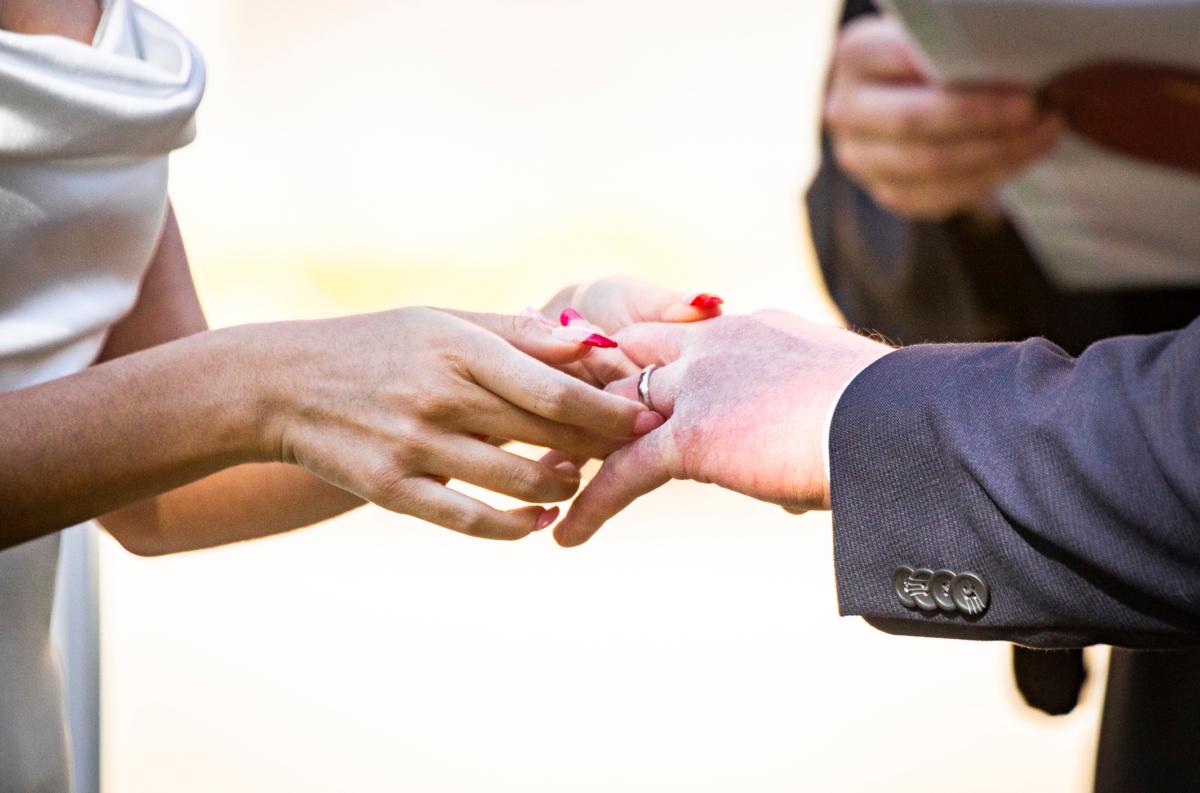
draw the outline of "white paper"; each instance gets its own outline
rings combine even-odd
[[[1050,276],[1060,285],[1075,289],[1162,287],[1200,284],[1200,173],[1122,154],[1068,128],[1056,150],[1002,188],[999,197],[1007,213]],[[953,83],[1007,83],[1040,86],[1068,69],[1113,61],[1169,66],[1200,72],[1200,0],[885,0],[914,37],[937,78]],[[1200,129],[1175,125],[1162,134],[1176,136],[1181,145],[1200,147]]]

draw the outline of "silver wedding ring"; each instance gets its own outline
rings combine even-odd
[[[656,364],[650,364],[644,368],[641,372],[638,380],[637,389],[639,401],[650,410],[657,411],[650,396],[650,377],[653,371],[658,368]]]

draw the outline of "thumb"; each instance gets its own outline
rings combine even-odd
[[[893,82],[922,82],[926,71],[922,63],[922,56],[911,41],[901,22],[890,16],[871,16],[847,25],[837,45],[836,60],[853,73],[864,78]]]
[[[616,347],[617,343],[599,334],[581,333],[572,328],[562,328],[540,317],[470,312],[451,309],[440,309],[448,313],[466,320],[500,337],[522,352],[544,363],[554,366],[561,366],[575,362],[587,356],[595,347]]]

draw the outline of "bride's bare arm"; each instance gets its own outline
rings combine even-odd
[[[323,321],[266,324],[205,332],[176,228],[170,221],[136,311],[113,332],[102,363],[70,377],[0,396],[0,548],[97,516],[132,551],[149,554],[199,547],[287,530],[337,513],[364,499],[468,534],[513,539],[541,527],[554,515],[538,506],[503,512],[443,487],[452,477],[538,504],[566,499],[578,486],[578,470],[532,462],[489,445],[484,439],[498,436],[597,456],[662,421],[635,402],[598,391],[542,363],[567,364],[589,349],[554,337],[533,320],[482,315],[469,319],[422,307]]]
[[[296,466],[269,462],[241,464],[212,474],[184,486],[124,506],[99,518],[102,525],[127,548],[145,556],[213,546],[283,532],[320,522],[362,504],[364,500]],[[195,289],[178,225],[172,210],[168,217],[156,257],[143,282],[139,302],[128,316],[112,330],[100,359],[104,362],[207,330],[207,324]]]

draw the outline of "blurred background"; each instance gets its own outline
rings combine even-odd
[[[1062,720],[1026,711],[1011,686],[1007,645],[897,638],[836,615],[828,516],[796,516],[717,490],[677,482],[638,502],[586,546],[566,552],[544,534],[516,544],[485,544],[370,507],[294,535],[170,558],[137,560],[108,540],[102,547],[103,779],[107,792],[276,791],[874,791],[907,779],[968,781],[974,791],[1088,790],[1105,656],[1095,653],[1083,708]],[[800,202],[816,155],[817,105],[837,8],[824,0],[671,1],[295,0],[143,0],[192,36],[206,56],[210,78],[196,142],[173,159],[172,194],[212,325],[357,312],[419,302],[516,313],[569,283],[610,273],[633,274],[687,291],[719,292],[733,313],[771,305],[836,322],[814,273]]]

